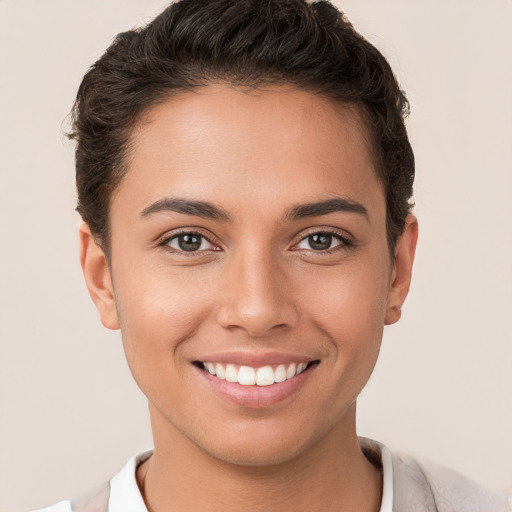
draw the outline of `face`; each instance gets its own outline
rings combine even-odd
[[[127,359],[135,379],[149,400],[155,437],[171,432],[216,458],[238,464],[266,464],[287,461],[331,436],[342,436],[354,431],[354,402],[372,372],[379,350],[384,324],[395,321],[408,288],[415,236],[397,244],[397,259],[391,263],[386,238],[386,208],[382,185],[378,180],[364,130],[356,111],[309,92],[283,87],[245,92],[217,84],[172,98],[152,109],[133,135],[133,144],[127,173],[111,200],[111,269],[84,226],[82,233],[82,262],[88,285],[106,327],[121,329]]]

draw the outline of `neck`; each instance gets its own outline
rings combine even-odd
[[[365,457],[360,450],[355,429],[355,403],[337,426],[325,436],[301,453],[280,464],[264,466],[242,466],[219,460],[205,452],[159,417],[157,411],[151,411],[155,448],[153,456],[140,466],[137,472],[137,479],[149,512],[159,512],[168,510],[213,512],[220,510],[228,512],[246,509],[254,511],[281,510],[292,510],[296,512],[354,510],[365,512],[375,512],[379,511],[382,492],[382,474]]]

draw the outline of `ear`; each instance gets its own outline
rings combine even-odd
[[[415,216],[409,214],[406,219],[406,225],[404,231],[398,239],[395,248],[395,256],[388,294],[387,307],[385,318],[385,324],[389,325],[397,322],[401,316],[401,309],[409,290],[414,259],[418,235],[418,223]]]
[[[110,271],[107,259],[102,248],[95,241],[87,224],[83,223],[79,230],[80,258],[82,268],[87,288],[92,299],[99,313],[102,322],[105,327],[115,330],[119,328],[119,323],[114,293]]]

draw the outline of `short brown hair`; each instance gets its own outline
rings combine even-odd
[[[111,196],[126,171],[126,158],[132,130],[146,109],[176,93],[220,81],[247,87],[286,83],[360,108],[368,128],[376,159],[377,173],[383,185],[386,197],[388,246],[392,250],[405,225],[405,219],[410,210],[414,172],[414,158],[405,127],[409,106],[388,63],[381,53],[357,32],[343,14],[327,1],[309,3],[303,0],[181,0],[172,4],[146,26],[119,34],[101,58],[89,69],[80,85],[72,113],[73,123],[70,137],[76,139],[76,179],[78,194],[78,211],[108,256],[109,252],[109,205]]]

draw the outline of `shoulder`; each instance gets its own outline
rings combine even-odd
[[[110,483],[106,483],[93,491],[88,493],[77,500],[69,501],[70,500],[62,501],[49,507],[39,509],[33,512],[107,512],[109,507]]]
[[[36,511],[33,512],[73,512],[70,501],[66,500],[67,501],[62,501],[51,506],[36,510]]]
[[[143,499],[140,493],[136,479],[136,473],[137,467],[151,456],[152,450],[134,456],[130,459],[121,471],[108,482],[99,487],[76,500],[68,501],[62,501],[52,506],[37,510],[33,512],[108,512],[147,512]]]
[[[69,501],[70,500],[62,501],[49,507],[39,509],[33,512],[107,512],[110,492],[110,484],[106,483],[93,491],[88,493],[77,500]]]
[[[399,512],[410,510],[429,512],[510,512],[512,509],[505,498],[495,494],[453,470],[430,462],[399,454],[394,454],[393,461],[394,512]]]

